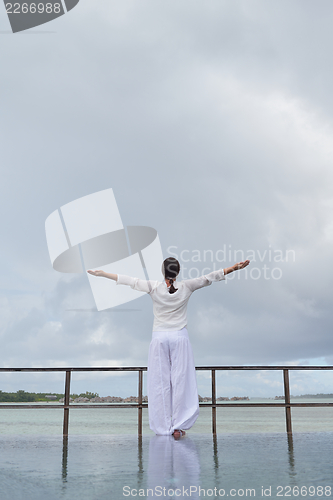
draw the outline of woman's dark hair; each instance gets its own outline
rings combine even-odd
[[[180,269],[180,265],[178,261],[174,258],[172,257],[168,257],[170,258],[165,259],[163,263],[163,273],[166,279],[168,279],[171,284],[169,288],[169,293],[171,294],[175,293],[178,289],[174,288],[173,283],[173,281],[179,273]]]

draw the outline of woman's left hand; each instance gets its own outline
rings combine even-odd
[[[242,269],[248,266],[250,262],[251,261],[247,260],[242,262],[237,263],[233,266],[232,266],[234,270],[234,271]]]

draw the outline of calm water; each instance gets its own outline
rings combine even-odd
[[[333,473],[332,458],[333,432],[295,433],[291,439],[284,433],[221,434],[215,440],[209,434],[192,434],[176,442],[172,437],[156,436],[143,436],[141,443],[135,436],[121,435],[70,436],[67,443],[59,436],[0,436],[0,468],[1,500],[43,500],[66,499],[95,500],[131,498],[135,495],[144,498],[187,498],[255,497],[331,498]]]
[[[202,408],[198,421],[185,438],[175,441],[172,437],[156,436],[149,430],[147,410],[144,410],[144,435],[141,441],[137,437],[137,411],[129,409],[71,409],[70,414],[70,437],[64,441],[61,434],[63,413],[62,409],[20,410],[0,409],[0,500],[52,500],[56,499],[107,500],[138,497],[145,498],[220,498],[224,497],[297,498],[331,498],[333,483],[333,408],[306,408],[292,409],[294,435],[288,437],[285,432],[285,416],[283,408],[225,408],[217,409],[217,422],[218,436],[214,439],[211,433],[211,409]]]

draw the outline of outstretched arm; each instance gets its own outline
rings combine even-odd
[[[219,271],[214,271],[208,274],[197,278],[186,280],[184,282],[187,287],[193,292],[198,289],[208,286],[213,282],[224,280],[226,275],[234,271],[245,268],[251,262],[247,259],[246,261],[238,263],[228,268],[217,270]]]
[[[93,270],[88,270],[87,272],[92,275],[96,276],[103,277],[111,279],[115,281],[117,281],[119,275],[111,273],[107,273],[101,270],[91,271]]]
[[[224,270],[224,274],[226,275],[231,273],[237,270],[238,270],[242,269],[248,266],[250,262],[249,260],[245,260],[247,261],[237,263],[234,265],[228,268],[225,268]]]

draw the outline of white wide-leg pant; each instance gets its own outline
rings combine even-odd
[[[175,429],[188,429],[192,427],[199,415],[199,407],[195,367],[192,349],[189,339],[187,329],[183,328],[179,331],[153,332],[152,339],[149,350],[148,363],[148,404],[150,428],[158,435],[171,435]]]

